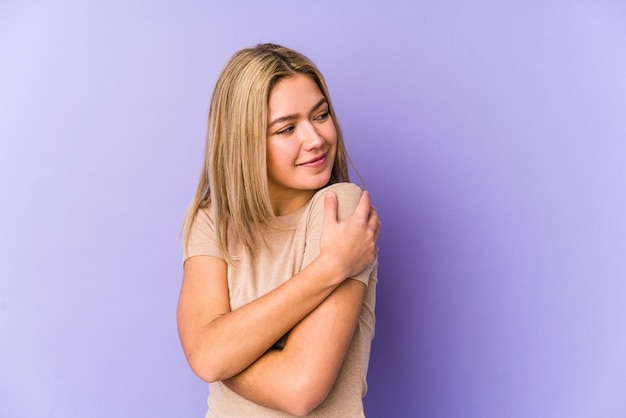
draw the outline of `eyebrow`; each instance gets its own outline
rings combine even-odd
[[[275,124],[287,121],[296,119],[298,116],[298,114],[294,114],[292,115],[288,115],[280,117],[274,120],[268,125],[268,129],[275,125]],[[311,111],[312,112],[314,111],[324,104],[327,103],[327,100],[324,96],[321,100],[314,105]]]

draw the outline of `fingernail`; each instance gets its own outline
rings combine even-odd
[[[330,191],[328,191],[327,193],[326,191],[325,198],[330,198],[334,197],[334,193]]]

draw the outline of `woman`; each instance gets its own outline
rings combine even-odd
[[[298,416],[363,417],[362,397],[366,389],[365,379],[373,330],[379,220],[367,194],[348,182],[347,154],[323,76],[305,56],[279,45],[265,44],[239,51],[232,57],[219,77],[211,101],[204,165],[196,193],[185,220],[184,273],[178,309],[178,329],[185,354],[194,373],[210,383],[207,417],[281,417]]]

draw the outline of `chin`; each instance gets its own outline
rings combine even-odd
[[[330,172],[328,175],[315,181],[313,186],[312,189],[318,190],[328,185],[330,181],[331,177]]]

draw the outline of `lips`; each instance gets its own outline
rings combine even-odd
[[[297,164],[297,166],[312,167],[317,167],[322,165],[326,162],[327,158],[327,153],[323,154],[303,163]]]

